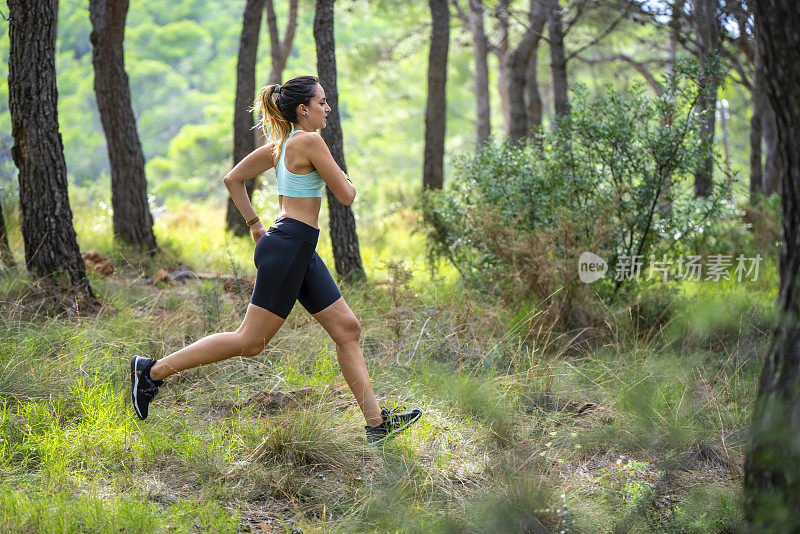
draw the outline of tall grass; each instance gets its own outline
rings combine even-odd
[[[627,306],[608,310],[608,323],[590,337],[555,330],[544,303],[531,301],[510,309],[464,288],[443,269],[434,276],[420,264],[425,248],[397,227],[368,229],[362,244],[370,281],[342,290],[362,324],[362,344],[379,401],[385,406],[422,407],[423,419],[381,449],[365,446],[362,417],[339,373],[333,344],[319,325],[298,306],[276,337],[258,357],[231,359],[172,376],[156,397],[147,421],[136,420],[128,403],[128,362],[133,353],[158,358],[209,333],[237,328],[247,301],[209,281],[158,287],[143,282],[153,269],[180,260],[198,269],[251,274],[251,244],[222,234],[202,234],[211,213],[178,207],[158,221],[166,255],[144,259],[104,241],[106,230],[78,229],[81,246],[109,250],[120,268],[110,278],[90,277],[104,304],[94,316],[44,317],[35,313],[34,284],[20,269],[0,275],[0,452],[0,531],[238,532],[246,528],[314,532],[481,532],[720,531],[738,526],[742,454],[775,292],[771,285],[654,287]],[[308,401],[269,412],[246,402],[255,392],[312,388]],[[399,253],[411,258],[405,265],[396,261]]]

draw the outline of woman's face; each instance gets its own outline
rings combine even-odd
[[[307,117],[301,114],[301,117],[306,120],[313,129],[321,129],[326,127],[327,121],[327,116],[331,111],[331,109],[327,102],[324,90],[321,85],[317,84],[315,94],[305,109],[308,113]]]

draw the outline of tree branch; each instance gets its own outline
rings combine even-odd
[[[282,71],[285,66],[289,56],[297,25],[298,5],[298,0],[290,0],[287,24],[286,30],[281,48],[282,56],[281,61]]]
[[[568,61],[587,48],[595,45],[614,30],[624,18],[628,17],[628,10],[627,10],[619,16],[602,32],[593,39],[568,55],[566,59]]]
[[[279,33],[277,25],[277,18],[275,13],[273,0],[266,0],[265,7],[267,14],[268,31],[270,36],[271,54],[274,63],[277,59],[281,49],[281,44],[279,38]]]
[[[584,12],[584,10],[588,2],[585,0],[577,0],[574,6],[575,14],[572,18],[565,21],[563,32],[562,32],[565,37],[574,25],[576,24]],[[569,11],[570,7],[566,7],[562,10],[565,12]]]
[[[655,78],[647,68],[648,64],[663,66],[669,63],[669,59],[653,59],[645,61],[638,61],[625,54],[616,54],[609,56],[604,56],[596,58],[586,58],[577,54],[575,58],[590,65],[615,61],[623,61],[629,63],[637,72],[643,76],[648,84],[658,96],[662,96],[663,90]]]
[[[451,0],[451,3],[455,10],[456,17],[463,23],[465,27],[469,27],[469,19],[468,17],[459,4],[457,0]]]
[[[743,66],[737,57],[725,46],[721,46],[720,51],[729,61],[731,65],[734,69],[739,74],[740,78],[740,82],[748,89],[752,89],[752,85],[750,80]]]

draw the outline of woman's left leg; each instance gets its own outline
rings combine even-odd
[[[367,425],[374,426],[383,423],[383,418],[379,405],[375,397],[363,354],[359,343],[361,331],[360,323],[342,296],[332,304],[313,316],[328,333],[336,344],[337,355],[341,371],[363,413]]]

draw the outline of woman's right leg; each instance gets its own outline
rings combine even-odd
[[[234,332],[228,332],[211,335],[201,339],[157,361],[150,369],[150,377],[157,380],[161,380],[179,371],[223,360],[235,356],[254,356],[260,353],[286,320],[265,309],[255,305],[249,304],[244,320],[238,329]]]

